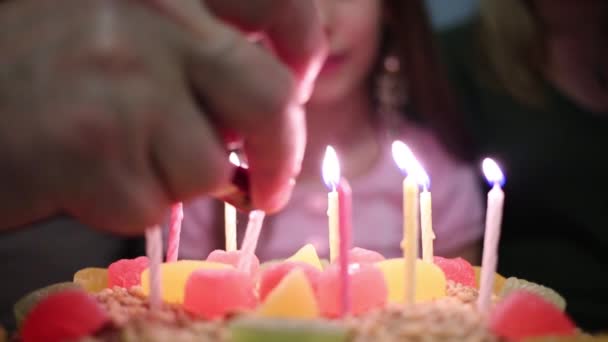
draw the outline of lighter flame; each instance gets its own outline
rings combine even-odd
[[[341,173],[339,161],[336,152],[332,146],[327,146],[325,156],[322,165],[322,176],[325,183],[328,188],[335,190],[340,180],[340,175]]]
[[[400,169],[413,177],[417,183],[424,187],[424,189],[428,189],[430,186],[430,179],[424,168],[416,158],[410,148],[404,143],[400,141],[394,141],[392,145],[392,151],[393,157],[397,165]]]
[[[500,185],[500,186],[504,185],[505,179],[504,175],[500,168],[496,162],[490,158],[485,158],[482,163],[482,169],[485,176],[489,183],[493,185]]]
[[[242,166],[241,165],[241,162],[239,157],[237,153],[233,151],[234,152],[230,152],[229,157],[229,161],[234,165],[238,167]]]

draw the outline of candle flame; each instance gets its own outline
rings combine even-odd
[[[340,180],[340,173],[341,173],[339,161],[336,152],[332,146],[327,146],[325,156],[322,165],[322,176],[325,183],[328,188],[335,190]]]
[[[503,173],[498,165],[495,161],[490,158],[485,158],[482,163],[482,169],[485,176],[488,182],[492,185],[496,185],[503,186],[505,182],[505,178]]]
[[[424,189],[428,189],[430,186],[430,178],[424,168],[416,158],[410,148],[404,143],[400,141],[394,141],[392,145],[392,151],[393,157],[397,165],[400,169],[413,177],[417,183],[424,187]]]

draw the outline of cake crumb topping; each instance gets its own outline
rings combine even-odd
[[[421,303],[405,307],[401,306],[391,305],[384,309],[373,312],[351,322],[355,333],[354,342],[376,341],[381,342],[414,341],[445,341],[488,342],[499,341],[485,327],[483,319],[477,312],[472,305],[464,305],[460,299],[449,297],[437,301]]]

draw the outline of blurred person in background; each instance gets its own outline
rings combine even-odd
[[[505,202],[498,266],[501,274],[523,278],[554,288],[567,299],[567,310],[582,328],[593,331],[608,328],[606,309],[608,302],[608,233],[608,160],[605,156],[608,145],[608,0],[573,1],[569,0],[481,0],[479,17],[466,24],[442,33],[443,52],[455,88],[459,92],[475,142],[478,157],[490,156],[498,160],[506,173]]]
[[[422,0],[354,0],[350,1],[316,0],[329,46],[329,54],[317,79],[311,99],[307,105],[307,147],[300,175],[294,189],[293,197],[284,210],[266,219],[256,252],[261,260],[288,257],[307,242],[314,245],[321,256],[328,256],[327,190],[321,177],[322,162],[327,144],[334,146],[340,159],[342,173],[351,183],[353,190],[353,245],[382,253],[387,257],[401,257],[402,223],[402,183],[404,175],[396,166],[391,153],[392,139],[401,139],[409,145],[430,176],[432,190],[436,255],[448,257],[462,256],[477,264],[479,257],[479,244],[483,232],[481,196],[473,167],[469,161],[467,141],[455,100],[435,49],[430,25]],[[212,249],[224,248],[223,205],[210,199],[201,199],[186,205],[180,251],[183,258],[205,258]],[[242,239],[246,217],[241,217],[239,235]]]

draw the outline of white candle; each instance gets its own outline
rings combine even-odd
[[[161,303],[161,272],[160,267],[162,260],[162,234],[160,226],[155,226],[150,228],[146,229],[146,251],[149,261],[150,292],[149,296],[150,306],[151,310],[159,310]]]
[[[228,203],[224,203],[224,217],[225,239],[225,247],[226,251],[233,251],[237,250],[237,212],[235,207]],[[237,153],[233,151],[229,155],[229,162],[238,167],[243,166],[243,167],[247,166],[243,164]]]
[[[336,261],[339,254],[339,197],[337,189],[336,191],[337,186],[340,181],[340,174],[341,172],[339,162],[336,151],[331,146],[327,146],[325,156],[322,165],[322,176],[325,183],[328,188],[331,189],[328,195],[328,208],[327,212],[328,218],[328,232],[329,240],[330,262]]]
[[[237,221],[236,217],[237,215],[235,207],[228,203],[225,203],[224,208],[225,235],[225,247],[226,251],[235,251],[237,248]]]
[[[339,236],[338,232],[339,226],[339,198],[337,190],[333,190],[328,193],[328,209],[327,213],[328,217],[329,241],[330,261],[333,263],[339,255]]]
[[[483,250],[482,265],[480,279],[480,289],[477,304],[478,310],[483,313],[487,313],[490,308],[498,257],[498,245],[500,237],[504,198],[504,193],[501,188],[501,183],[505,180],[502,172],[498,166],[493,160],[486,158],[483,162],[483,170],[486,177],[493,185],[487,196],[487,202],[486,223]]]
[[[402,245],[405,267],[405,289],[404,304],[413,304],[415,300],[416,270],[416,263],[418,255],[418,232],[419,228],[418,211],[418,198],[419,188],[418,183],[414,180],[412,176],[407,176],[403,182],[403,219],[404,225],[403,229],[404,239]]]
[[[430,182],[429,178],[424,169],[407,145],[400,141],[395,141],[392,146],[392,150],[395,161],[400,169],[408,173],[403,183],[403,207],[404,236],[402,245],[405,267],[405,295],[404,300],[405,304],[413,304],[416,296],[416,271],[418,255],[418,248],[420,224],[419,215],[423,217],[427,230],[429,230],[432,223],[430,218],[431,212],[431,202],[430,193],[428,189]],[[425,186],[425,192],[419,196],[419,185]],[[424,202],[419,203],[419,200]]]

